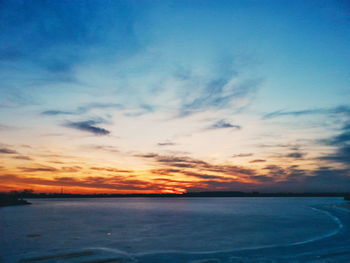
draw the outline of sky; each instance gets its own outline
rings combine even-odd
[[[222,0],[102,0],[1,0],[0,5],[0,191],[30,189],[39,192],[94,193],[178,193],[198,191],[321,192],[347,192],[350,188],[350,3],[345,0],[294,1]]]

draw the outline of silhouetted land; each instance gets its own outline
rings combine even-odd
[[[22,199],[22,197],[16,195],[10,194],[0,194],[0,207],[5,206],[23,205],[26,205],[31,204],[27,201]]]
[[[344,198],[345,200],[350,201],[350,194],[345,194]]]
[[[24,190],[22,191],[15,191],[8,193],[0,193],[0,206],[26,205],[30,203],[22,198],[34,198],[32,199],[41,198],[138,198],[142,197],[153,198],[172,198],[195,197],[344,197],[345,200],[350,200],[350,193],[270,193],[250,192],[228,191],[217,191],[195,192],[191,192],[180,194],[110,194],[80,194],[58,193],[36,193],[31,190]]]
[[[195,192],[191,192],[180,194],[141,194],[143,193],[135,194],[81,194],[59,193],[36,193],[30,190],[25,190],[21,192],[16,192],[6,193],[0,194],[1,199],[5,196],[11,197],[15,197],[19,200],[22,200],[24,198],[121,198],[144,197],[158,198],[165,197],[172,197],[176,198],[187,197],[344,197],[344,199],[349,200],[349,193],[287,193],[283,192],[271,193],[249,192],[231,191],[215,191]]]

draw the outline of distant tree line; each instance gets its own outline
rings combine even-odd
[[[314,193],[310,192],[302,193],[284,192],[268,193],[252,192],[230,191],[212,191],[194,192],[190,192],[179,194],[144,194],[140,193],[134,194],[83,194],[61,193],[37,193],[30,189],[25,189],[21,191],[12,191],[8,193],[0,193],[0,197],[3,196],[11,196],[21,200],[24,198],[113,198],[117,197],[121,198],[134,197],[345,197],[345,199],[349,198],[349,193]]]

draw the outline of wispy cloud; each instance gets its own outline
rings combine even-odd
[[[53,116],[58,115],[72,115],[76,113],[67,111],[56,110],[46,110],[48,111],[43,111],[42,114],[45,115],[49,115]]]
[[[269,119],[277,117],[288,116],[296,116],[294,117],[306,115],[325,114],[350,114],[350,107],[346,105],[342,105],[334,108],[324,108],[310,109],[295,111],[278,110],[264,115],[262,119]]]
[[[135,171],[131,170],[128,170],[115,168],[109,167],[91,167],[90,169],[92,170],[103,171],[115,173],[132,173]]]
[[[247,178],[250,176],[256,175],[255,171],[251,169],[245,167],[234,165],[222,165],[212,164],[208,162],[198,159],[193,158],[186,156],[170,156],[154,154],[147,154],[143,155],[137,155],[135,156],[150,159],[151,159],[161,165],[167,167],[167,169],[189,169],[181,172],[185,174],[190,171],[203,174],[208,173],[220,173],[221,177],[230,176],[230,177],[235,176],[239,177],[242,179]],[[216,176],[216,174],[211,174]]]
[[[302,152],[294,152],[287,154],[286,157],[291,158],[299,159],[303,158],[306,154]]]
[[[34,159],[28,156],[22,155],[17,155],[13,157],[13,159],[22,160],[30,161]]]
[[[79,172],[82,168],[79,166],[63,166],[58,168],[50,166],[45,165],[41,165],[35,164],[34,166],[22,167],[16,167],[23,172],[28,173],[43,173],[41,172],[50,173],[72,173]]]
[[[239,154],[235,154],[230,157],[234,158],[247,157],[253,156],[253,153],[241,153]]]
[[[252,160],[248,163],[259,163],[266,162],[266,160],[264,159],[255,159],[253,160]]]
[[[43,111],[42,114],[45,115],[49,115],[53,116],[58,115],[78,115],[83,114],[95,109],[106,109],[110,108],[119,109],[123,109],[123,107],[121,104],[111,103],[91,103],[84,106],[79,107],[75,110],[69,111],[55,110],[51,110]]]
[[[232,109],[236,109],[242,108],[247,105],[249,100],[255,93],[261,81],[257,79],[243,80],[237,80],[235,72],[230,74],[224,74],[207,82],[194,98],[190,101],[182,105],[180,111],[180,116],[185,116],[201,111],[211,109],[222,109],[231,106]]]
[[[13,150],[8,148],[0,147],[0,154],[17,154],[17,151]]]
[[[18,169],[19,169],[23,172],[29,173],[44,172],[55,172],[59,171],[55,168],[46,166],[42,166],[40,167],[18,167]]]
[[[220,120],[218,121],[209,127],[209,129],[224,129],[229,128],[238,129],[236,130],[241,129],[241,126],[240,125],[232,124],[224,120]]]
[[[175,143],[170,141],[165,141],[167,142],[160,142],[156,145],[161,146],[172,146],[177,145]]]
[[[109,132],[108,130],[97,126],[99,124],[103,123],[103,121],[91,120],[86,120],[88,121],[72,122],[68,122],[64,124],[64,126],[75,129],[91,133],[95,135],[106,135],[110,134],[110,130]]]
[[[256,170],[242,166],[217,164],[213,164],[197,159],[181,156],[165,156],[153,154],[149,154],[142,157],[154,160],[166,168],[152,171],[152,173],[173,178],[180,174],[190,177],[194,177],[202,180],[193,183],[186,189],[191,190],[243,190],[284,191],[291,190],[296,192],[311,191],[328,191],[333,192],[342,191],[350,186],[350,178],[347,176],[350,170],[344,169],[335,169],[324,167],[317,168],[313,170],[306,170],[295,165],[286,166],[272,165],[266,165],[263,169]],[[265,159],[256,159],[251,162],[265,162]],[[326,180],[332,180],[331,187],[325,184]]]
[[[350,146],[345,144],[343,145],[338,147],[336,151],[332,154],[327,155],[320,158],[321,160],[325,160],[333,162],[336,162],[344,164],[349,167],[350,165],[350,158],[349,160],[350,152]],[[350,169],[349,172],[350,174]]]
[[[2,93],[0,99],[0,108],[9,108],[7,109],[13,108],[22,107],[30,105],[35,105],[38,103],[37,102],[33,95],[27,91],[23,91],[17,88],[12,86],[12,84],[8,84],[8,86],[5,82],[0,88]]]
[[[83,149],[104,151],[107,152],[114,153],[118,153],[120,152],[118,148],[114,146],[108,145],[85,145],[87,146],[83,146]]]
[[[107,177],[99,176],[92,176],[83,178],[67,177],[57,177],[50,179],[46,179],[38,177],[30,176],[22,176],[10,174],[5,175],[0,175],[0,180],[5,183],[9,183],[18,185],[25,184],[25,185],[38,186],[74,187],[75,188],[77,187],[91,189],[117,190],[130,191],[136,191],[140,192],[145,191],[158,191],[163,189],[163,186],[161,184],[157,184],[144,180],[139,180],[135,179],[131,180],[120,176]]]

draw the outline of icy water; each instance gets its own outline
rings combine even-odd
[[[104,198],[97,199],[41,199],[31,200],[32,205],[0,208],[0,262],[90,262],[94,263],[113,262],[179,262],[203,262],[208,263],[223,262],[350,262],[349,231],[348,233],[349,211],[342,198]]]

